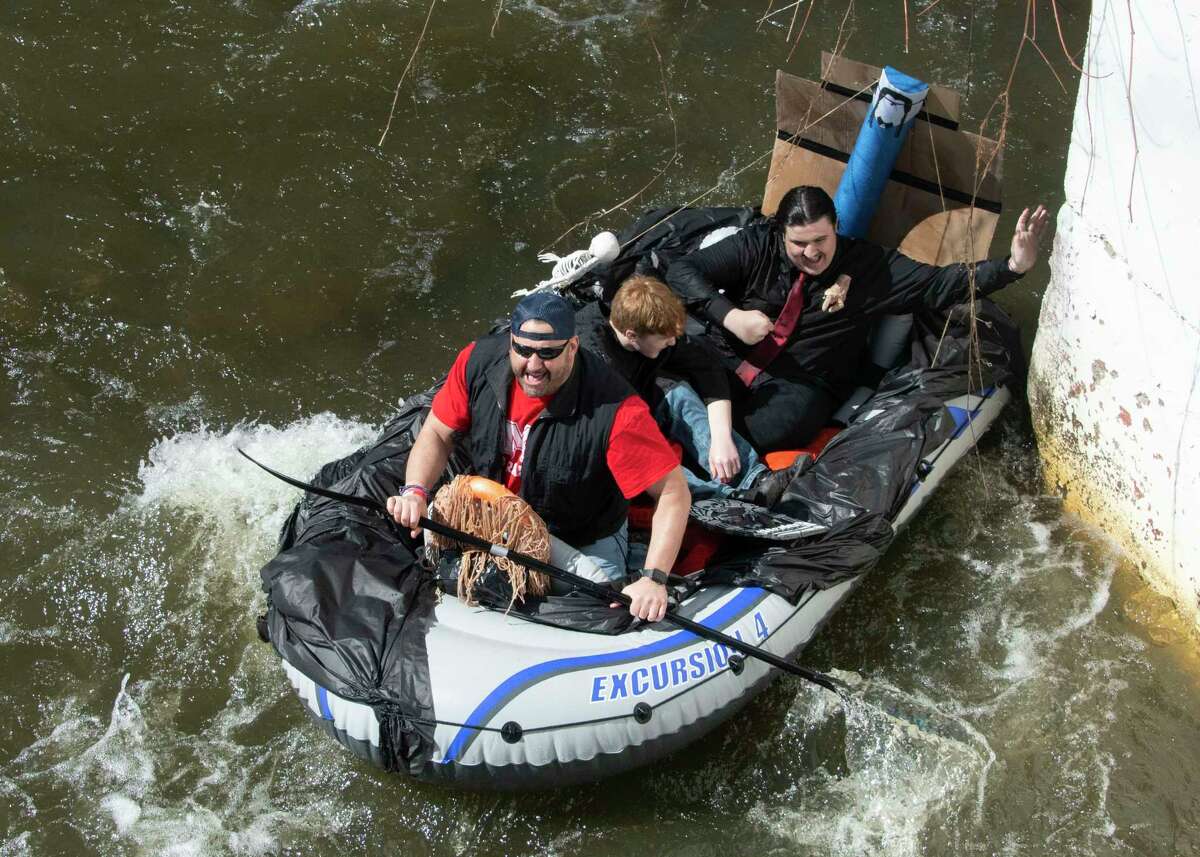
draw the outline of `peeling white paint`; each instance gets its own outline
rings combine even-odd
[[[1200,616],[1200,169],[1200,8],[1175,0],[1095,0],[1065,180],[1067,202],[1060,211],[1051,262],[1052,278],[1043,302],[1030,373],[1030,404],[1048,479],[1065,490],[1070,507],[1105,530],[1128,551],[1145,573],[1196,618]]]

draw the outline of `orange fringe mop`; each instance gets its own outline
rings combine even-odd
[[[550,539],[546,525],[527,503],[503,486],[484,477],[460,475],[438,490],[430,510],[434,520],[543,561],[549,561]],[[493,557],[482,549],[463,546],[458,583],[458,597],[468,604],[474,604],[473,591],[489,560],[508,575],[514,600],[524,601],[526,595],[541,596],[549,592],[550,580],[547,574],[528,569],[508,558]],[[428,532],[427,543],[432,561],[436,562],[442,549],[461,546],[454,540]]]

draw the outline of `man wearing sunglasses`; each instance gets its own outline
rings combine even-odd
[[[387,504],[396,521],[416,533],[433,486],[442,476],[452,450],[461,443],[470,460],[472,472],[500,482],[524,498],[545,521],[552,536],[551,562],[596,580],[625,581],[629,554],[627,519],[629,500],[645,491],[656,501],[651,534],[642,575],[623,590],[632,600],[630,611],[638,618],[658,622],[667,608],[665,573],[673,567],[690,509],[690,497],[677,455],[666,442],[645,403],[624,380],[590,352],[580,350],[572,304],[553,292],[537,292],[520,300],[511,317],[510,330],[480,339],[463,349],[435,398],[408,459],[405,488]]]

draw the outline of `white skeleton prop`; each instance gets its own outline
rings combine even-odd
[[[560,289],[576,281],[595,267],[615,260],[620,251],[619,241],[612,232],[605,231],[600,233],[593,238],[587,250],[579,250],[562,257],[552,253],[543,253],[538,256],[539,261],[554,264],[551,277],[538,283],[535,287],[512,292],[512,297],[519,297],[538,291],[552,288]]]

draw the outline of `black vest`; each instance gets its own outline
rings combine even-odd
[[[575,547],[590,544],[617,531],[627,517],[628,505],[607,466],[606,454],[614,418],[621,403],[634,393],[630,385],[589,352],[579,348],[572,373],[530,428],[524,454],[520,494],[543,519],[552,534]],[[475,473],[504,483],[503,439],[507,429],[507,405],[509,389],[514,380],[509,360],[509,336],[507,332],[477,340],[466,367],[466,383],[471,423],[465,444]]]

